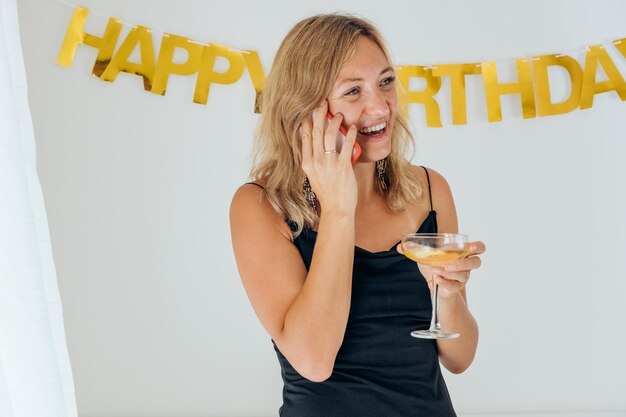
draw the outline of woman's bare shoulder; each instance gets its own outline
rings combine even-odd
[[[418,178],[423,189],[423,195],[427,201],[428,200],[429,188],[433,198],[433,203],[440,197],[442,193],[447,193],[450,188],[445,178],[437,171],[433,168],[419,165],[411,165]]]
[[[418,166],[414,166],[423,181],[424,186],[427,187],[430,182],[430,190],[432,197],[432,204],[433,208],[437,213],[438,223],[441,232],[455,232],[458,227],[457,222],[457,215],[451,188],[448,182],[444,176],[436,170],[430,167],[425,167],[429,173],[427,177],[424,167]],[[429,190],[425,188],[426,196]]]
[[[428,182],[435,188],[443,188],[444,192],[447,188],[449,191],[449,186],[447,181],[442,174],[433,168],[419,165],[415,165],[411,164],[412,168],[417,174],[424,187],[428,187]]]
[[[267,181],[266,179],[260,179],[250,183],[242,184],[235,192],[232,199],[230,209],[230,217],[231,225],[239,225],[247,227],[262,228],[268,231],[268,228],[278,232],[292,242],[293,239],[291,231],[283,215],[276,210],[269,201],[264,191]]]

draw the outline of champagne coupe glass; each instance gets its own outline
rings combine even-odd
[[[443,267],[469,255],[469,244],[467,235],[446,233],[412,233],[407,235],[402,239],[401,246],[405,256],[419,264],[423,264],[433,267]],[[458,337],[460,333],[449,333],[441,329],[438,312],[438,286],[433,273],[434,292],[433,290],[433,307],[431,323],[429,330],[417,330],[412,332],[411,336],[418,338],[431,339],[452,339]]]

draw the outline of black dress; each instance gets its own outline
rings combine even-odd
[[[279,411],[280,417],[406,417],[417,416],[440,417],[456,416],[440,369],[436,340],[417,339],[410,336],[412,330],[429,328],[432,310],[431,296],[426,282],[415,263],[397,252],[396,243],[388,251],[372,252],[355,246],[351,302],[348,321],[343,342],[338,352],[331,377],[323,382],[312,382],[298,374],[272,340],[280,364],[283,382],[283,404]],[[317,233],[306,228],[294,241],[308,270],[310,266]],[[431,207],[431,211],[417,232],[437,232],[436,213]]]

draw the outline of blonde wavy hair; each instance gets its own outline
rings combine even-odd
[[[286,36],[277,52],[260,98],[261,114],[252,153],[251,181],[266,180],[264,195],[276,210],[298,226],[293,236],[298,236],[304,227],[314,228],[319,220],[319,215],[307,200],[302,188],[306,175],[302,169],[301,141],[297,128],[317,106],[330,95],[332,87],[343,65],[354,53],[359,36],[365,36],[377,44],[391,64],[390,56],[380,33],[369,21],[349,15],[341,14],[319,14],[298,22]],[[410,150],[415,150],[413,137],[410,132],[403,111],[397,111],[391,134],[391,150],[386,163],[387,187],[383,188],[379,181],[375,179],[379,191],[385,198],[390,209],[395,212],[403,212],[409,202],[417,201],[422,195],[423,187],[416,171],[405,155]],[[374,167],[371,175],[377,175]],[[399,94],[405,93],[398,89]]]

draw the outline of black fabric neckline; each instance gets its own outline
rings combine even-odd
[[[363,248],[355,245],[355,250],[360,251],[366,254],[371,255],[376,255],[387,254],[392,251],[395,250],[398,244],[402,242],[400,240],[393,244],[388,250],[380,251],[373,252]],[[427,216],[417,230],[416,233],[419,233],[420,231],[432,216],[436,215],[436,212],[432,209]],[[313,234],[317,237],[317,231],[308,228],[304,228],[307,232]],[[400,252],[396,254],[401,255]]]

